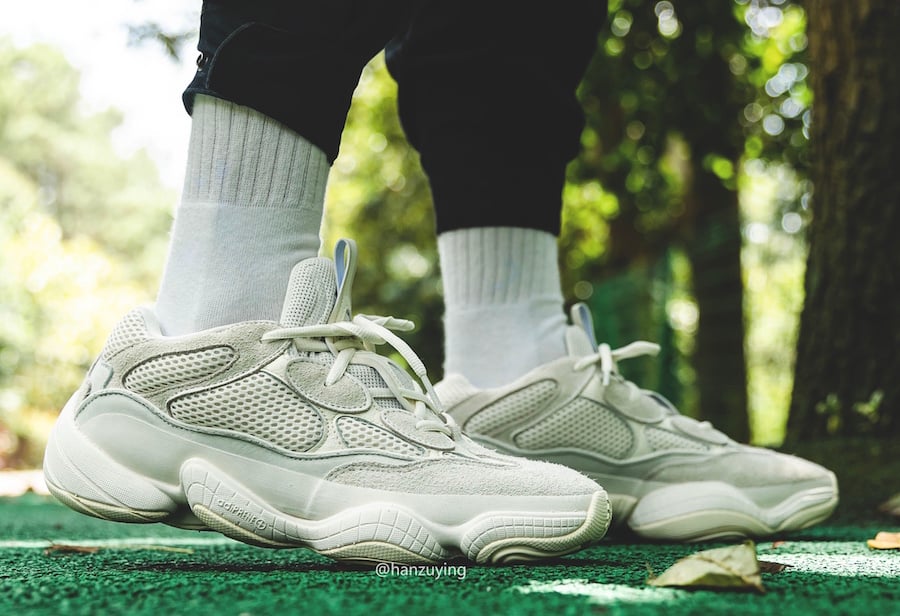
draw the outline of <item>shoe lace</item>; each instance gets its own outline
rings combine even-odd
[[[617,362],[621,360],[635,358],[647,355],[654,356],[660,352],[660,345],[646,341],[635,341],[623,347],[612,349],[608,343],[601,343],[598,347],[598,352],[583,357],[576,362],[574,366],[575,370],[582,370],[590,366],[599,364],[603,386],[608,385],[612,374],[618,374]]]
[[[458,430],[454,420],[443,411],[441,404],[432,384],[428,378],[426,367],[410,346],[392,331],[411,331],[414,327],[413,321],[387,316],[357,314],[351,320],[322,324],[280,328],[272,330],[262,336],[262,340],[291,340],[298,351],[331,351],[335,359],[326,377],[325,385],[333,385],[344,375],[358,353],[371,353],[376,359],[367,363],[374,364],[389,388],[390,394],[417,417],[416,429],[440,432],[454,439]],[[375,352],[375,346],[387,344],[400,354],[420,381],[424,389],[404,387],[390,372],[389,360]]]
[[[635,341],[625,346],[613,349],[607,343],[601,343],[598,347],[598,352],[583,357],[574,364],[575,370],[581,370],[599,364],[603,386],[609,385],[613,373],[619,378],[630,388],[652,398],[670,413],[680,415],[677,410],[665,397],[658,393],[640,388],[630,381],[626,380],[619,375],[617,367],[617,362],[624,359],[629,359],[644,356],[657,356],[661,349],[659,344],[646,341]],[[712,425],[707,421],[698,421],[692,418],[684,418],[688,421],[691,421],[704,428],[713,429]]]

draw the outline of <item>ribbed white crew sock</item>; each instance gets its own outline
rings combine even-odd
[[[280,123],[249,108],[201,94],[195,100],[185,182],[181,201],[176,211],[168,255],[155,309],[165,335],[181,335],[243,320],[278,320],[291,270],[298,261],[318,255],[325,188],[329,169],[327,157],[319,148]]]
[[[505,385],[544,363],[566,356],[565,331],[566,323],[559,274],[557,239],[551,234],[540,230],[512,227],[485,227],[450,231],[438,235],[438,245],[445,303],[445,375],[460,373],[476,386],[483,388]]]

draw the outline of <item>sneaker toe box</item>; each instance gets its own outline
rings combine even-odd
[[[578,472],[560,465],[523,459],[472,460],[461,457],[457,459],[440,458],[401,464],[380,463],[350,464],[334,469],[327,478],[338,483],[395,492],[406,492],[424,494],[441,494],[509,496],[569,496],[593,494],[603,490],[597,483]]]
[[[707,458],[698,463],[679,463],[666,465],[657,472],[652,479],[669,483],[678,483],[699,481],[718,480],[742,488],[765,487],[775,485],[820,483],[824,486],[833,484],[833,473],[820,465],[796,456],[756,447],[743,446],[732,451]]]

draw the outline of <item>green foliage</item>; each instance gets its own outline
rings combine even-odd
[[[802,297],[802,277],[805,246],[802,242],[808,187],[804,180],[810,99],[805,62],[805,14],[795,3],[739,0],[734,3],[632,0],[610,1],[609,29],[599,36],[597,53],[579,92],[587,114],[582,155],[571,165],[565,197],[564,227],[565,281],[578,298],[600,305],[610,304],[607,295],[620,293],[622,277],[644,278],[630,286],[645,290],[616,300],[645,315],[625,321],[601,313],[597,330],[621,328],[607,333],[611,338],[666,337],[668,325],[677,344],[669,371],[680,375],[681,388],[666,392],[692,414],[690,357],[697,310],[692,297],[690,265],[676,255],[694,239],[692,212],[684,197],[697,171],[710,173],[727,188],[741,193],[744,236],[758,238],[744,243],[742,258],[745,281],[745,308],[750,415],[756,441],[780,442],[791,389],[791,368],[797,315]],[[648,367],[638,378],[651,383],[657,378]],[[683,264],[671,272],[660,263]]]
[[[79,76],[59,52],[45,46],[17,49],[0,39],[0,291],[0,468],[5,457],[13,464],[37,462],[46,425],[77,386],[115,320],[136,303],[150,301],[162,260],[174,195],[161,187],[154,164],[143,152],[125,160],[113,147],[110,137],[121,118],[114,110],[88,115],[79,108]]]
[[[790,213],[782,215],[786,203],[794,202],[804,185],[790,166],[783,164],[766,165],[758,160],[745,166],[745,172],[741,177],[745,238],[743,261],[747,322],[746,340],[752,432],[759,443],[777,444],[783,441],[792,387],[798,322],[803,299],[806,245],[799,233],[799,222]]]
[[[331,172],[326,198],[325,249],[330,251],[338,237],[353,237],[359,243],[361,258],[354,288],[355,311],[408,318],[416,323],[416,331],[403,335],[429,367],[429,377],[435,381],[441,378],[443,357],[441,320],[443,311],[431,199],[427,180],[419,164],[418,155],[407,142],[396,114],[396,86],[385,68],[383,55],[378,55],[364,70],[356,91],[343,135],[340,153]]]
[[[791,165],[803,167],[809,100],[803,61],[805,20],[801,9],[790,3],[774,5],[748,0],[731,4],[614,0],[610,5],[610,28],[598,37],[598,51],[579,92],[589,120],[582,138],[583,154],[571,165],[564,193],[563,232],[561,240],[564,287],[569,301],[586,300],[594,306],[598,332],[611,344],[623,344],[638,336],[669,343],[668,354],[655,361],[637,362],[622,369],[648,386],[660,387],[689,413],[696,406],[691,358],[698,311],[692,296],[690,266],[676,244],[685,223],[685,184],[693,159],[750,203],[766,203],[744,212],[745,231],[764,227],[780,238],[778,245],[746,241],[744,252],[745,279],[754,281],[747,289],[746,306],[751,418],[757,440],[780,442],[791,385],[792,345],[801,294],[803,201],[807,187]],[[419,326],[410,339],[424,357],[434,379],[440,377],[442,312],[429,191],[415,152],[410,149],[396,120],[393,84],[379,57],[366,69],[355,98],[328,190],[328,246],[340,235],[354,236],[362,245],[364,260],[355,295],[359,309],[413,318]],[[731,77],[727,84],[709,84],[698,81],[698,61],[726,63]],[[726,148],[710,148],[723,140],[704,131],[707,125],[720,125],[722,113],[730,128]],[[774,114],[783,120],[780,133],[765,130]]]
[[[750,410],[755,440],[770,443],[781,441],[790,391],[796,322],[801,302],[809,185],[804,180],[811,94],[806,83],[804,13],[797,3],[758,0],[696,1],[611,0],[609,29],[600,33],[596,55],[579,93],[587,114],[582,155],[570,165],[565,188],[561,253],[566,299],[587,301],[595,307],[598,333],[613,345],[641,337],[664,343],[663,357],[622,368],[643,385],[659,388],[688,412],[697,407],[691,358],[699,318],[690,263],[679,243],[687,226],[686,183],[697,169],[741,195]],[[141,152],[126,160],[111,145],[110,135],[120,119],[116,111],[85,114],[78,104],[78,75],[56,51],[41,46],[19,51],[0,41],[0,457],[38,463],[42,431],[76,385],[115,320],[135,304],[151,300],[161,269],[174,195],[162,189],[150,159]],[[341,151],[329,180],[324,250],[328,254],[339,236],[356,238],[362,257],[354,295],[358,311],[413,319],[418,329],[404,336],[424,359],[434,380],[441,378],[443,308],[429,188],[415,152],[406,141],[396,117],[395,88],[379,56],[364,70],[344,132]],[[703,82],[698,76],[704,63],[726,63],[730,77],[721,83]],[[133,36],[171,42],[175,49],[182,39],[150,26]]]

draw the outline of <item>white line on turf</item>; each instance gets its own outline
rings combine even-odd
[[[63,545],[80,547],[119,548],[132,548],[142,546],[187,547],[199,547],[221,545],[241,545],[240,543],[226,537],[192,538],[152,537],[130,537],[114,539],[80,539],[76,540],[56,539],[52,541],[44,540],[0,540],[0,549],[44,549],[56,545]]]

